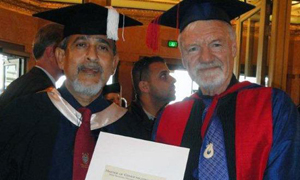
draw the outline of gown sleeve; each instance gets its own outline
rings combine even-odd
[[[16,152],[15,150],[19,145],[20,147],[19,143],[22,139],[23,133],[26,127],[22,122],[18,122],[21,113],[19,113],[18,109],[19,105],[14,102],[12,102],[1,111],[0,118],[0,174],[0,180],[9,179],[17,179],[19,172],[20,168],[19,170],[20,159],[17,158],[19,152]]]
[[[17,99],[12,102],[1,111],[0,116],[0,180],[5,180],[26,179],[35,180],[46,179],[50,164],[54,141],[57,132],[59,119],[54,109],[50,103],[50,100],[45,101],[46,95],[39,94],[41,95],[31,95],[22,97]]]
[[[300,179],[300,119],[299,114],[296,107],[288,95],[278,89],[274,89],[272,93],[273,113],[273,142],[264,176],[264,179],[271,180],[283,180],[281,179],[293,180]]]

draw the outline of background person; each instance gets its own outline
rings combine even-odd
[[[121,87],[119,83],[112,83],[114,84],[107,85],[104,87],[103,92],[104,97],[108,100],[120,106],[121,106],[121,97],[122,99],[121,92]]]
[[[0,109],[2,109],[16,98],[22,96],[35,93],[43,90],[49,87],[55,87],[55,83],[63,73],[59,67],[55,55],[55,50],[57,46],[63,37],[63,26],[56,24],[52,23],[47,25],[46,25],[39,30],[36,35],[33,44],[33,54],[36,60],[36,65],[27,73],[12,82],[3,93],[0,97]]]
[[[177,81],[170,75],[170,71],[167,66],[165,60],[158,56],[154,56],[152,57],[145,57],[136,62],[132,70],[132,79],[134,90],[136,95],[136,99],[132,102],[128,108],[131,113],[136,116],[136,119],[139,120],[143,127],[147,132],[147,136],[150,141],[154,122],[159,111],[162,108],[171,101],[175,99],[175,87],[174,83]]]

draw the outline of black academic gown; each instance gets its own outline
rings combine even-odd
[[[135,118],[143,129],[144,130],[143,132],[145,133],[144,136],[146,140],[152,140],[152,138],[151,138],[154,122],[154,120],[150,120],[147,115],[144,111],[139,101],[132,101],[132,102],[128,108],[128,110],[131,114],[135,116]]]
[[[0,180],[47,180],[45,179],[65,180],[72,179],[72,172],[73,150],[75,137],[78,127],[73,124],[60,113],[52,103],[47,94],[43,92],[23,97],[16,100],[11,103],[0,116]],[[141,137],[140,132],[140,128],[136,125],[136,121],[127,113],[117,121],[103,128],[92,131],[96,141],[100,131],[123,135],[133,137]],[[101,96],[87,107],[91,109],[92,113],[99,112],[107,107],[111,104]],[[63,86],[59,91],[64,99],[68,101],[76,110],[80,105]]]
[[[14,81],[9,85],[5,91],[1,94],[0,99],[0,110],[3,108],[13,100],[18,97],[24,96],[24,95],[36,93],[36,92],[41,91],[51,86],[55,86],[47,75],[44,71],[36,67],[33,67],[30,71]]]

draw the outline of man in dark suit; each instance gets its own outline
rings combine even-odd
[[[29,72],[22,76],[17,79],[11,83],[0,97],[0,109],[4,108],[8,104],[13,100],[18,97],[38,92],[52,86],[55,87],[55,83],[62,74],[62,72],[59,68],[55,56],[55,49],[63,37],[63,27],[58,24],[51,23],[41,28],[36,35],[33,45],[33,54],[36,60],[36,65]]]

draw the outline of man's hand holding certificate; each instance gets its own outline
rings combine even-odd
[[[173,146],[147,141],[111,134],[101,132],[98,139],[93,156],[86,179],[87,180],[93,180],[97,179],[106,180],[181,180],[183,179],[188,156],[189,149],[180,147]]]

